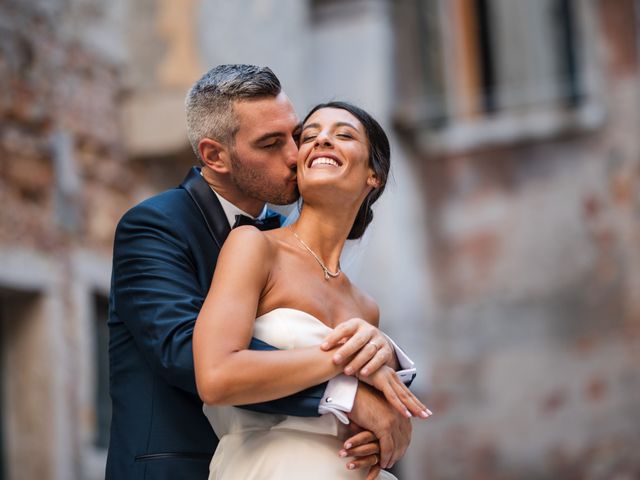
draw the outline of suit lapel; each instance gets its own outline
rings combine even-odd
[[[220,249],[230,232],[230,227],[221,205],[216,196],[209,186],[200,175],[200,169],[193,166],[179,187],[186,190],[200,211],[204,219],[209,232]]]

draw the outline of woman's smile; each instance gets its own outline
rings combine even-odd
[[[334,155],[326,154],[317,154],[319,155],[312,156],[308,163],[309,168],[327,168],[338,167],[342,166],[342,161]]]

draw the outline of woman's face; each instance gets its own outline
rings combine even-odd
[[[313,113],[304,124],[301,133],[297,167],[298,187],[306,202],[312,193],[319,190],[325,193],[331,192],[338,195],[342,190],[355,200],[365,196],[375,183],[375,174],[369,166],[369,143],[367,135],[361,122],[348,111],[336,108],[323,108]]]

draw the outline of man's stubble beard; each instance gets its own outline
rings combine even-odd
[[[286,205],[294,203],[300,197],[297,184],[293,185],[289,182],[284,180],[277,185],[268,184],[268,179],[261,175],[261,173],[245,166],[241,160],[234,154],[230,155],[232,169],[231,176],[231,181],[238,190],[248,197],[276,205]]]

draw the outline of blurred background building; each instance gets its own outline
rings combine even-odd
[[[346,99],[364,107],[380,119],[392,138],[394,179],[380,202],[355,277],[381,303],[383,327],[417,360],[420,373],[414,388],[436,414],[426,422],[414,422],[414,440],[397,473],[402,480],[627,479],[640,479],[640,97],[639,2],[632,0],[371,0],[1,0],[0,13],[0,479],[74,480],[103,478],[109,419],[106,318],[113,230],[120,216],[139,200],[178,183],[195,160],[186,139],[183,100],[186,90],[207,69],[218,63],[251,63],[272,66],[301,115],[320,100]]]

